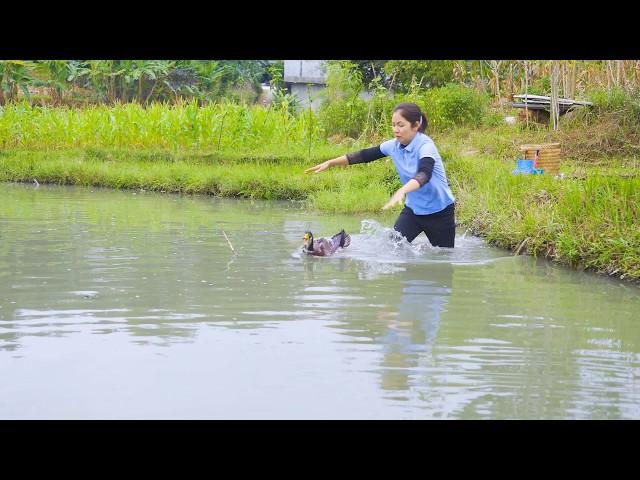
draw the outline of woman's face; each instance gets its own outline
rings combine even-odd
[[[401,115],[400,111],[397,111],[392,114],[392,127],[394,136],[400,143],[404,145],[408,145],[412,141],[418,130],[419,122],[415,122],[414,126],[405,118]]]

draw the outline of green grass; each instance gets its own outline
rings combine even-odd
[[[623,178],[604,174],[597,170],[588,172],[585,178],[555,178],[551,176],[515,176],[510,173],[515,164],[483,156],[458,157],[449,163],[447,172],[458,201],[458,220],[476,234],[496,245],[518,252],[551,258],[561,264],[637,280],[640,275],[640,177]]]
[[[175,156],[169,153],[133,153],[90,149],[69,151],[35,152],[23,151],[3,152],[0,156],[0,181],[32,182],[34,178],[41,183],[102,186],[120,189],[143,189],[153,191],[188,193],[250,198],[305,200],[310,207],[328,211],[361,212],[379,210],[388,199],[391,189],[395,184],[385,188],[385,182],[393,172],[391,163],[382,161],[368,168],[357,166],[349,168],[334,168],[319,175],[304,173],[304,169],[328,157],[311,158],[311,163],[296,156],[275,161],[271,155],[243,157],[223,160],[212,155],[191,155]]]

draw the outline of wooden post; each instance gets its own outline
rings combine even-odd
[[[527,60],[524,60],[525,80],[525,115],[526,123],[527,127],[529,127],[529,123],[528,106],[527,108],[528,102],[528,64]]]
[[[558,92],[558,84],[559,62],[554,60],[552,61],[551,80],[551,119],[553,130],[558,131],[559,115]]]

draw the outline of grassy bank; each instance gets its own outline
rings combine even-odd
[[[637,157],[606,155],[607,151],[590,148],[589,140],[595,134],[588,128],[551,132],[543,127],[524,128],[502,125],[483,129],[455,129],[440,138],[439,143],[449,156],[447,170],[458,204],[458,220],[475,234],[498,246],[517,252],[546,257],[566,266],[594,271],[630,280],[640,280],[640,162]],[[562,178],[550,176],[515,176],[511,174],[520,155],[519,144],[544,142],[559,142],[563,145]]]
[[[360,165],[349,168],[334,168],[320,175],[304,175],[304,169],[329,157],[322,155],[310,159],[293,156],[276,159],[273,155],[253,156],[236,155],[222,159],[216,154],[173,154],[169,152],[133,152],[91,149],[45,152],[21,151],[0,152],[0,181],[31,182],[35,179],[41,183],[93,186],[102,186],[121,189],[142,189],[155,191],[251,198],[300,200],[308,207],[330,212],[364,212],[378,210],[388,198],[390,190],[400,186],[390,162],[381,161],[369,166]]]
[[[527,253],[552,259],[560,264],[636,280],[640,279],[640,177],[625,178],[596,171],[589,172],[582,178],[557,179],[551,176],[514,176],[510,174],[514,164],[483,156],[457,159],[448,163],[450,179],[458,201],[458,221],[493,244],[520,253]]]

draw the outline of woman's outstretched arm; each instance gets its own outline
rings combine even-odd
[[[346,155],[342,155],[342,156],[331,159],[316,165],[305,170],[305,173],[319,173],[322,171],[327,169],[332,166],[343,165],[348,165],[349,163]]]
[[[364,149],[354,152],[329,160],[328,160],[306,170],[305,173],[312,173],[310,172],[318,173],[332,166],[341,165],[349,165],[359,163],[365,163],[382,158],[386,155],[382,153],[379,145],[371,148]]]

